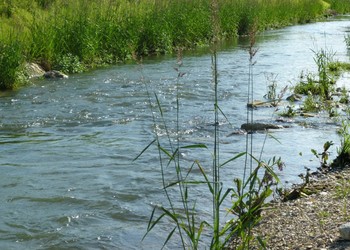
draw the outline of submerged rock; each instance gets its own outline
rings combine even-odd
[[[43,76],[45,76],[43,77],[49,79],[62,78],[67,79],[68,77],[68,76],[61,72],[60,71],[52,70],[53,71],[49,71],[45,72]]]
[[[236,135],[243,135],[247,134],[247,131],[240,129],[238,129],[234,131],[227,135],[227,137],[233,136]]]
[[[340,234],[342,238],[346,240],[350,240],[350,222],[349,222],[347,223],[346,223],[340,226],[339,229]]]
[[[252,102],[247,104],[247,107],[251,108],[264,107],[271,107],[273,106],[271,101],[254,101]]]
[[[281,129],[285,128],[283,126],[269,123],[245,123],[241,125],[241,129],[243,129],[247,131],[257,131],[261,130],[276,129]]]
[[[302,99],[302,95],[297,94],[293,94],[289,96],[285,99],[291,102],[301,101]]]

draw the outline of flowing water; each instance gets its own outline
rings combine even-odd
[[[154,138],[154,132],[158,133],[162,141],[166,142],[165,129],[162,125],[153,126],[152,113],[157,121],[160,117],[156,109],[152,111],[148,103],[148,91],[154,108],[156,92],[162,106],[169,133],[180,138],[181,145],[203,143],[208,145],[209,150],[184,150],[181,155],[183,161],[189,164],[197,158],[210,173],[213,136],[213,88],[211,72],[211,58],[209,50],[204,49],[185,53],[180,71],[186,74],[177,82],[176,57],[166,56],[145,59],[141,66],[133,64],[120,65],[73,76],[66,80],[36,80],[28,87],[0,96],[0,172],[0,215],[0,249],[160,249],[172,227],[166,223],[157,228],[142,241],[153,206],[167,203],[162,188],[158,152],[152,147],[136,161],[132,161]],[[258,37],[256,45],[259,49],[254,68],[254,97],[261,100],[267,91],[268,75],[277,79],[279,89],[296,82],[300,73],[306,70],[316,72],[313,50],[325,49],[336,52],[335,57],[343,61],[349,61],[344,39],[350,28],[350,18],[342,17],[326,22],[314,23],[265,32]],[[241,39],[236,45],[222,46],[218,56],[219,72],[219,104],[228,119],[220,118],[220,156],[223,161],[245,150],[245,135],[227,136],[246,121],[248,65],[247,39]],[[268,159],[273,156],[281,156],[287,167],[279,174],[283,182],[300,182],[298,174],[305,172],[304,167],[316,168],[320,165],[310,151],[313,148],[321,152],[324,141],[335,141],[331,157],[335,157],[336,146],[339,146],[339,139],[335,131],[339,124],[327,118],[296,118],[289,128],[271,132],[280,142],[268,137],[264,149],[263,158]],[[194,190],[202,220],[209,220],[211,204],[205,186]],[[227,188],[235,177],[242,177],[243,170],[242,161],[236,160],[222,170],[222,181]],[[269,122],[276,120],[273,109],[263,108],[255,111],[255,120]],[[265,133],[254,134],[254,151],[259,154],[265,139]],[[178,90],[180,103],[179,133],[176,132],[176,94]],[[348,75],[344,75],[340,84],[350,87]],[[171,249],[175,249],[179,246],[172,242]],[[199,178],[199,171],[192,174]],[[170,166],[166,171],[173,174]]]

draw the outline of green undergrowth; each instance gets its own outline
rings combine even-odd
[[[339,104],[349,104],[349,97],[345,86],[341,89],[336,87],[336,82],[341,74],[345,71],[349,71],[350,65],[348,62],[341,62],[334,59],[335,53],[326,49],[322,49],[318,51],[314,51],[314,61],[317,67],[317,73],[303,72],[300,75],[299,81],[293,88],[294,93],[298,95],[303,95],[305,96],[302,107],[303,112],[311,112],[316,113],[322,111],[327,111],[330,117],[338,116],[338,108]],[[337,98],[334,97],[335,94]]]
[[[210,11],[210,1],[202,0],[179,0],[175,1],[159,0],[141,0],[137,1],[125,0],[78,0],[74,1],[60,0],[5,0],[0,3],[0,43],[4,45],[1,51],[2,57],[8,54],[22,55],[20,59],[16,60],[18,65],[25,61],[39,63],[45,70],[60,69],[66,73],[80,72],[87,69],[128,60],[135,56],[146,56],[150,54],[158,54],[171,53],[178,48],[189,49],[200,46],[208,46],[213,35]],[[261,30],[299,23],[304,23],[324,16],[328,8],[333,8],[339,12],[346,12],[347,1],[341,0],[327,2],[320,0],[220,0],[218,4],[219,32],[220,39],[231,38],[246,34],[251,27],[253,23]],[[18,85],[12,75],[11,71],[19,71],[20,68],[2,61],[2,66],[9,69],[4,70],[0,77],[0,85],[2,89],[13,88]],[[17,44],[15,52],[12,44]]]

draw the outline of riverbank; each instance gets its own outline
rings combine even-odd
[[[297,199],[284,202],[280,201],[270,203],[269,209],[263,211],[262,220],[256,228],[254,228],[253,234],[261,236],[266,241],[268,249],[341,249],[350,249],[350,241],[345,241],[340,237],[339,226],[350,221],[350,212],[348,208],[350,207],[350,168],[332,171],[325,174],[319,174],[310,181],[306,188],[316,193]],[[228,249],[235,249],[234,243]],[[252,249],[258,249],[255,245]]]
[[[213,36],[213,25],[217,26],[220,39],[231,39],[247,33],[253,25],[259,30],[271,29],[299,23],[307,23],[335,13],[342,13],[350,11],[350,3],[345,0],[332,1],[310,0],[297,1],[291,0],[270,1],[264,0],[236,1],[218,0],[218,7],[217,20],[213,20],[211,1],[202,0],[154,1],[149,0],[133,1],[109,1],[81,0],[68,2],[61,0],[39,1],[18,1],[14,0],[0,3],[0,69],[0,89],[13,89],[26,82],[26,77],[23,72],[23,68],[26,62],[36,62],[45,70],[59,70],[65,73],[78,73],[92,68],[124,62],[135,57],[140,58],[152,54],[172,53],[179,49],[189,49],[201,46],[209,46]]]

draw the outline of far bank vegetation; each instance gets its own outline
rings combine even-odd
[[[14,89],[26,82],[27,77],[22,71],[26,62],[36,62],[45,70],[60,70],[66,73],[78,73],[91,68],[125,61],[133,58],[156,54],[172,53],[178,48],[190,49],[200,46],[207,46],[212,37],[212,26],[210,1],[202,0],[178,0],[174,1],[162,0],[77,0],[73,1],[63,0],[6,0],[0,2],[0,89]],[[344,13],[350,11],[350,1],[343,0],[219,0],[219,9],[220,39],[231,39],[246,33],[254,23],[260,30],[274,28],[299,23],[306,23],[336,13]]]

